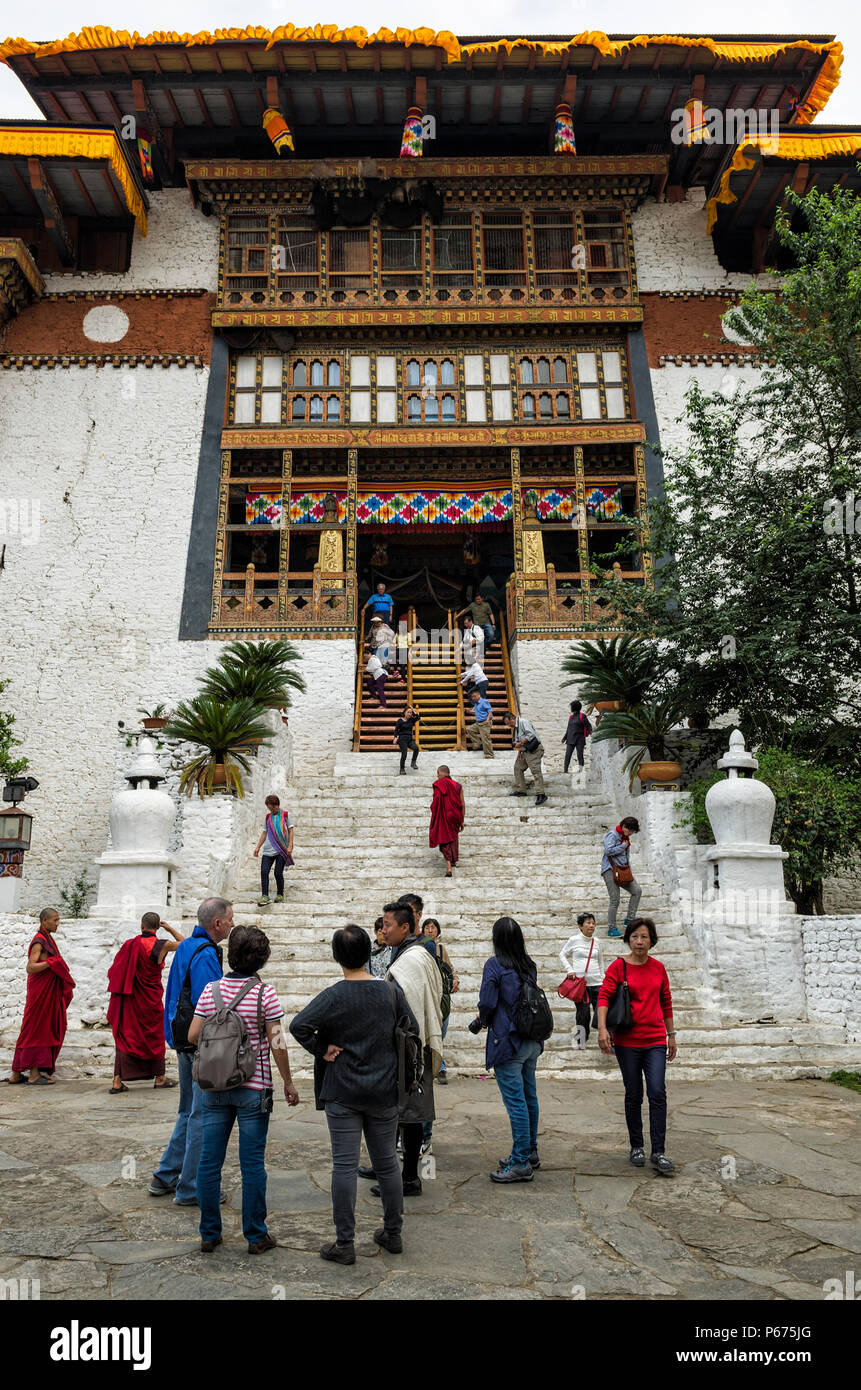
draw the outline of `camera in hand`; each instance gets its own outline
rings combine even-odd
[[[482,1024],[480,1018],[478,1017],[469,1022],[467,1026],[470,1032],[477,1035],[482,1029]]]

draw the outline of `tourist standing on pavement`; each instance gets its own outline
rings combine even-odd
[[[582,703],[578,700],[573,700],[570,705],[570,713],[566,729],[561,741],[566,745],[564,765],[563,772],[568,771],[572,756],[576,752],[578,763],[578,773],[584,769],[584,754],[586,737],[590,735],[592,731],[591,723],[582,712]]]
[[[161,975],[168,954],[176,950],[184,938],[154,911],[142,915],[139,935],[128,940],[120,947],[108,972],[108,990],[111,997],[106,1015],[115,1040],[114,1076],[110,1094],[127,1092],[126,1080],[154,1079],[154,1088],[174,1088],[178,1082],[166,1079],[163,991]],[[161,926],[174,938],[167,942],[156,935]]]
[[[498,1169],[489,1175],[497,1183],[530,1182],[540,1165],[537,1149],[539,1109],[535,1076],[537,1059],[543,1050],[543,1042],[522,1038],[516,1029],[515,1020],[524,980],[538,981],[535,962],[527,955],[521,928],[512,917],[500,917],[492,927],[493,956],[485,962],[479,998],[477,1019],[469,1026],[472,1033],[487,1028],[486,1067],[493,1070],[508,1115],[512,1133],[512,1150],[509,1158],[500,1160]]]
[[[635,817],[624,817],[615,829],[608,832],[603,839],[604,852],[601,867],[601,872],[609,897],[608,922],[608,938],[620,938],[620,933],[617,926],[617,914],[620,898],[620,888],[624,888],[629,895],[629,903],[624,923],[625,927],[636,915],[642,894],[641,888],[635,879],[630,868],[630,836],[639,832],[639,823]]]
[[[376,586],[376,590],[366,602],[363,607],[363,612],[368,611],[372,618],[378,614],[386,623],[391,624],[394,611],[394,600],[386,591],[386,584],[381,580]]]
[[[290,1031],[300,1044],[315,1057],[314,1082],[316,1108],[324,1110],[331,1140],[333,1163],[331,1188],[336,1241],[320,1249],[322,1258],[345,1265],[355,1264],[355,1209],[361,1140],[364,1135],[383,1205],[383,1227],[374,1233],[375,1242],[392,1253],[401,1253],[404,1185],[398,1166],[395,1144],[398,1119],[398,1054],[395,1036],[396,1019],[407,1019],[410,1032],[418,1037],[418,1026],[399,984],[377,980],[365,970],[371,948],[369,936],[361,927],[352,924],[333,933],[332,952],[345,978],[318,995],[290,1024]]]
[[[442,1059],[441,1011],[442,977],[437,966],[414,933],[415,916],[410,906],[391,903],[384,908],[384,928],[387,943],[394,949],[387,979],[400,985],[418,1028],[423,1050],[424,1070],[420,1090],[411,1095],[407,1106],[400,1115],[403,1156],[402,1182],[404,1196],[419,1195],[423,1188],[418,1172],[424,1123],[434,1119],[433,1079]],[[374,1169],[359,1169],[359,1175],[365,1177],[377,1176]],[[370,1190],[376,1196],[382,1193],[379,1185]]]
[[[9,1083],[45,1086],[56,1084],[53,1075],[67,1029],[67,1009],[74,992],[75,983],[54,939],[59,923],[59,915],[54,908],[43,908],[39,916],[40,927],[29,944],[26,969],[27,989],[23,1018],[14,1053]]]
[[[446,863],[446,877],[452,878],[452,871],[459,861],[459,834],[465,825],[465,806],[462,785],[452,778],[447,764],[437,768],[437,779],[434,783],[429,832],[429,847],[438,847]]]
[[[407,705],[402,716],[396,721],[393,739],[398,745],[400,753],[400,764],[399,771],[401,775],[406,775],[405,763],[408,751],[412,751],[411,770],[417,770],[417,762],[419,750],[415,737],[415,731],[420,719],[418,711],[412,705]]]
[[[600,1050],[607,1055],[614,1049],[625,1087],[625,1115],[630,1144],[630,1162],[637,1167],[645,1166],[642,1116],[643,1082],[644,1076],[649,1106],[651,1153],[650,1162],[661,1174],[673,1174],[676,1166],[665,1155],[667,1118],[666,1063],[673,1060],[677,1053],[670,986],[663,962],[650,958],[649,952],[658,940],[654,922],[647,917],[637,917],[628,924],[624,937],[630,953],[611,962],[600,989],[598,1001],[598,1038]],[[626,982],[629,991],[631,1022],[629,1027],[608,1029],[607,1015],[619,989]]]
[[[493,712],[491,704],[486,698],[480,696],[477,691],[473,691],[470,697],[474,713],[475,722],[467,727],[466,734],[468,748],[472,751],[476,751],[480,746],[486,758],[494,758],[491,734],[493,718]]]
[[[392,951],[386,943],[383,931],[383,919],[381,915],[376,920],[374,926],[374,933],[375,945],[372,946],[368,963],[368,972],[377,979],[384,979],[390,963]]]
[[[605,975],[601,941],[596,936],[596,919],[592,913],[580,913],[577,918],[578,931],[569,938],[560,952],[560,959],[569,979],[586,979],[586,996],[576,1004],[576,1024],[582,1031],[582,1045],[587,1044],[590,1028],[597,1028],[597,1002],[599,990]]]
[[[544,778],[541,764],[545,749],[532,723],[521,716],[505,713],[504,722],[511,728],[513,747],[518,750],[514,765],[515,790],[510,794],[516,796],[526,796],[528,791],[524,773],[526,769],[530,771],[534,780],[534,789],[536,793],[535,806],[542,805],[547,801]]]
[[[441,926],[436,918],[426,918],[422,924],[421,942],[436,959],[448,981],[449,990],[452,995],[459,991],[459,981],[446,948],[441,939]],[[446,1065],[443,1058],[437,1078],[438,1084],[447,1084],[447,1074]],[[441,1032],[443,1041],[446,1037],[451,1016],[450,1012],[442,1022]],[[426,1139],[430,1139],[430,1133],[426,1133]]]
[[[232,904],[223,898],[213,897],[203,901],[198,908],[196,927],[176,950],[167,982],[164,1013],[164,1029],[167,1043],[177,1051],[179,1083],[179,1111],[172,1135],[148,1189],[153,1197],[173,1193],[175,1204],[183,1206],[197,1206],[196,1180],[202,1141],[202,1091],[191,1075],[195,1048],[188,1037],[194,1008],[208,983],[222,978],[222,943],[234,926]]]
[[[262,906],[269,904],[269,883],[270,871],[274,865],[276,888],[275,903],[284,902],[284,869],[293,865],[294,822],[290,813],[281,811],[279,798],[273,794],[264,799],[267,810],[264,826],[253,855],[258,858],[262,847],[264,851],[261,861],[261,894],[257,905]]]
[[[258,973],[270,958],[270,942],[257,927],[236,927],[228,942],[229,973],[220,980],[207,984],[197,1002],[188,1041],[198,1044],[206,1020],[234,1004],[257,1058],[253,1074],[243,1085],[224,1090],[203,1090],[203,1137],[196,1186],[200,1215],[201,1252],[210,1253],[223,1242],[220,1206],[221,1175],[230,1135],[236,1120],[239,1131],[239,1155],[242,1184],[242,1227],[250,1255],[264,1253],[278,1243],[267,1230],[265,1149],[273,1100],[270,1046],[284,1084],[284,1097],[290,1107],[299,1104],[299,1097],[292,1081],[288,1055],[280,1026],[283,1010],[273,987],[260,981]]]

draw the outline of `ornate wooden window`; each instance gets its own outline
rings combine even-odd
[[[421,226],[406,228],[392,228],[383,226],[380,230],[380,276],[381,296],[384,302],[417,302],[422,299],[423,273],[423,232]]]
[[[586,279],[592,298],[622,298],[621,289],[627,293],[630,286],[630,274],[627,255],[625,218],[623,212],[604,209],[583,212],[586,260]]]
[[[451,300],[469,302],[475,299],[475,267],[473,218],[470,209],[460,209],[455,212],[444,214],[439,223],[432,227],[432,277],[433,299],[439,303]]]
[[[328,280],[330,296],[333,303],[354,302],[370,302],[372,297],[371,254],[371,233],[369,228],[334,228],[328,233],[329,243]]]
[[[626,394],[624,385],[622,352],[618,350],[605,350],[600,352],[592,351],[580,351],[576,355],[580,410],[583,420],[589,420],[625,418],[627,414]]]
[[[262,304],[268,301],[270,277],[269,218],[266,214],[259,215],[230,213],[227,218],[226,234],[224,290],[226,303],[239,303],[245,300]]]
[[[575,301],[579,295],[579,278],[575,263],[575,254],[578,242],[575,216],[569,212],[559,211],[537,212],[533,213],[533,226],[536,292],[538,298],[544,301]]]
[[[521,212],[505,210],[497,212],[484,212],[482,217],[483,259],[483,275],[487,299],[493,301],[508,298],[518,300],[524,299],[527,282],[523,219]]]
[[[286,357],[279,354],[263,352],[256,354],[238,354],[231,362],[229,419],[234,424],[342,423],[344,416],[343,359],[340,354],[327,353],[300,358]]]
[[[311,220],[279,214],[277,219],[276,242],[274,257],[275,285],[275,302],[279,305],[315,305],[320,303],[321,276],[320,271],[320,234]]]
[[[446,356],[436,359],[428,357],[411,356],[405,361],[406,414],[408,423],[455,423],[458,418],[458,409],[456,385],[456,363],[453,357]]]
[[[571,374],[568,358],[559,354],[548,353],[533,355],[518,355],[517,372],[519,387],[520,418],[527,422],[549,422],[555,420],[569,421],[572,417]]]

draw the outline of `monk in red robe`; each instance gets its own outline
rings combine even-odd
[[[154,1078],[155,1088],[173,1088],[177,1082],[165,1079],[165,1045],[162,972],[167,955],[175,950],[183,939],[168,923],[161,921],[158,913],[148,912],[142,916],[140,935],[125,942],[118,952],[108,972],[108,987],[111,997],[107,1015],[116,1043],[114,1075],[111,1095],[129,1091],[123,1081]],[[173,936],[173,941],[165,941],[156,935],[161,926]]]
[[[13,1058],[10,1084],[49,1085],[56,1084],[52,1076],[67,1028],[67,1009],[74,991],[75,983],[53,937],[59,924],[59,915],[54,908],[45,908],[40,913],[40,928],[29,945],[27,965],[27,992],[23,1019]],[[29,1071],[29,1080],[23,1073]]]
[[[446,862],[446,877],[452,877],[452,868],[457,865],[459,857],[458,835],[465,823],[465,807],[462,785],[450,777],[450,769],[444,764],[437,769],[438,777],[433,786],[433,795],[429,833],[429,843],[431,847],[438,846]]]

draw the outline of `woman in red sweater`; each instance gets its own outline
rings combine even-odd
[[[630,949],[630,955],[613,960],[607,971],[598,996],[598,1041],[600,1050],[608,1055],[614,1048],[625,1086],[625,1114],[631,1147],[630,1162],[637,1167],[645,1166],[642,1117],[643,1076],[649,1103],[651,1163],[663,1175],[675,1173],[675,1165],[665,1155],[667,1105],[665,1085],[666,1062],[674,1059],[677,1053],[670,988],[666,970],[662,962],[650,959],[649,952],[658,940],[654,922],[647,917],[636,917],[626,928],[623,939]],[[619,987],[626,978],[630,995],[632,1026],[615,1031],[611,1039],[607,1026],[607,1011]]]

